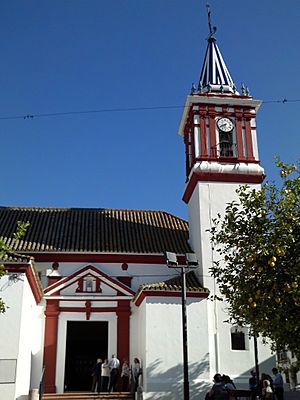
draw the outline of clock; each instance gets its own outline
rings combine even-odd
[[[228,118],[227,117],[223,117],[219,119],[218,119],[217,123],[217,127],[218,127],[220,131],[225,132],[229,132],[233,130],[234,126],[233,122]]]

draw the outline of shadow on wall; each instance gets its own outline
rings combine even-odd
[[[147,388],[143,388],[149,392],[151,392],[151,400],[157,400],[162,398],[162,391],[164,400],[183,400],[183,367],[181,363],[167,370],[163,370],[163,363],[162,359],[157,359],[149,365],[146,372],[147,376]],[[209,391],[213,384],[213,382],[209,371],[208,352],[203,359],[203,360],[198,363],[189,363],[189,377],[190,399],[193,400],[201,400],[205,398],[205,394]],[[238,376],[231,376],[238,389],[248,389],[248,383],[250,376],[250,370],[255,368],[254,364],[251,369],[245,371],[241,371]],[[273,356],[259,364],[260,373],[266,373],[272,376],[272,372],[271,370],[276,364],[275,356]],[[229,375],[228,371],[218,371],[219,373]]]
[[[164,392],[163,400],[170,399],[174,400],[183,398],[183,368],[181,363],[167,370],[162,370],[163,361],[161,359],[157,359],[149,365],[147,369],[147,392],[151,392],[151,400],[156,400],[161,399],[161,392]],[[199,394],[207,392],[211,386],[209,379],[209,368],[208,355],[207,353],[202,361],[193,363],[189,363],[189,376],[190,398],[191,400],[195,399],[199,400]]]

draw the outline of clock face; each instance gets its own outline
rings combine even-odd
[[[227,132],[228,132],[232,131],[234,127],[233,123],[229,118],[223,117],[219,119],[218,118],[217,125],[220,131]]]

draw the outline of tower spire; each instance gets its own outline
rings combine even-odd
[[[212,26],[211,19],[211,12],[209,4],[206,4],[208,18],[209,34],[207,39],[208,43],[200,77],[198,86],[202,88],[203,92],[222,93],[236,93],[235,88],[234,82],[225,63],[221,53],[216,43],[216,39],[214,35],[216,31],[216,27]]]

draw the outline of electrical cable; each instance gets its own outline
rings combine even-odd
[[[56,117],[60,116],[75,115],[93,114],[100,113],[125,112],[145,111],[149,111],[179,109],[184,108],[190,106],[180,105],[170,105],[168,106],[160,106],[138,107],[116,108],[107,108],[92,110],[67,111],[63,112],[43,113],[39,113],[22,115],[0,116],[0,120],[16,120],[18,119],[31,120],[35,118]],[[281,100],[269,100],[263,101],[263,104],[280,104],[293,103],[300,102],[300,99],[287,99],[285,98]]]

